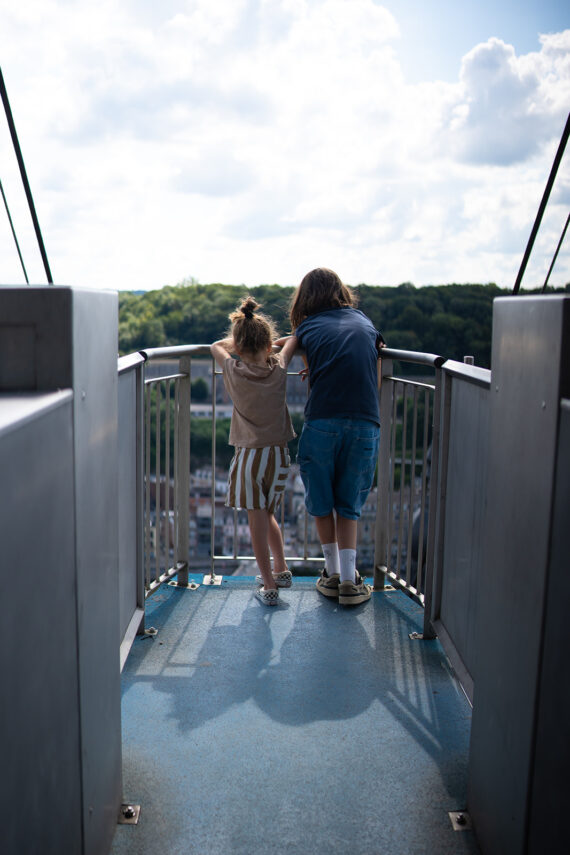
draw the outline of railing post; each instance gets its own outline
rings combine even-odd
[[[445,511],[445,484],[447,476],[447,453],[449,441],[449,418],[444,416],[442,426],[442,401],[448,415],[450,404],[450,389],[447,383],[447,377],[441,367],[437,367],[435,374],[435,386],[433,412],[432,455],[429,501],[428,536],[427,540],[423,638],[427,639],[436,637],[431,622],[434,616],[434,607],[439,607],[441,587],[438,594],[434,587],[441,585],[438,572],[439,558],[443,545],[441,537]]]
[[[189,571],[189,527],[190,427],[191,364],[191,358],[183,355],[178,362],[181,376],[179,382],[178,406],[176,417],[178,422],[177,441],[177,464],[175,498],[177,525],[178,585],[187,586]]]
[[[211,458],[212,462],[211,471],[211,515],[210,538],[210,574],[204,574],[203,583],[212,585],[221,584],[222,576],[216,576],[215,571],[215,479],[216,457],[216,421],[217,417],[216,410],[216,362],[212,358],[212,399],[211,440]],[[236,518],[234,511],[234,521]]]
[[[390,469],[391,423],[392,402],[394,387],[393,381],[384,378],[392,375],[393,369],[393,363],[391,359],[381,359],[382,380],[380,390],[380,412],[381,430],[378,463],[377,492],[377,504],[375,530],[374,569],[374,590],[384,590],[389,560],[388,552],[390,546],[388,542],[389,516],[390,512],[389,503]]]
[[[145,625],[144,607],[145,603],[145,469],[145,428],[144,415],[145,399],[144,376],[144,363],[140,363],[136,368],[135,375],[136,390],[135,394],[136,444],[136,532],[136,604],[143,614],[138,630],[139,635],[144,633]]]

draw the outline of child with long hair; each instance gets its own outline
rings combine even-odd
[[[356,567],[357,525],[362,508],[373,482],[378,452],[380,427],[378,391],[378,356],[385,341],[366,315],[356,308],[356,296],[331,269],[317,268],[305,276],[293,295],[290,314],[292,330],[305,354],[310,387],[297,457],[305,490],[305,502],[308,512],[314,517],[325,560],[325,568],[316,584],[318,591],[325,596],[338,599],[340,605],[356,605],[370,599],[372,586],[365,584]]]
[[[236,449],[229,470],[227,506],[246,509],[254,554],[260,573],[256,580],[261,584],[255,595],[265,605],[276,605],[279,600],[278,587],[291,587],[292,575],[285,562],[282,534],[274,514],[284,491],[290,460],[287,444],[295,435],[286,402],[287,367],[297,346],[297,340],[293,335],[279,340],[283,346],[278,356],[272,353],[277,336],[272,320],[257,311],[261,307],[249,295],[230,316],[231,326],[227,337],[212,344],[210,348],[213,358],[222,369],[225,386],[233,402],[229,441]],[[238,360],[231,358],[231,353],[237,354]],[[271,567],[271,554],[274,562],[273,573]]]

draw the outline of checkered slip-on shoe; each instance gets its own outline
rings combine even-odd
[[[292,581],[292,574],[290,570],[286,570],[279,573],[273,573],[272,575],[278,588],[279,587],[286,588],[291,587]],[[256,576],[256,581],[258,584],[263,585],[263,580],[260,574]]]
[[[255,595],[264,605],[273,606],[277,605],[279,601],[279,592],[275,589],[266,590],[264,587],[258,589],[255,593]]]
[[[325,568],[316,582],[317,590],[326,597],[337,598],[339,594],[339,587],[340,575],[338,574],[328,575]]]

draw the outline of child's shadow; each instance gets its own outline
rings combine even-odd
[[[250,699],[271,718],[281,723],[298,726],[314,721],[350,718],[368,707],[376,694],[372,675],[359,674],[358,691],[343,691],[342,685],[354,683],[351,676],[362,660],[373,653],[366,634],[353,614],[339,613],[337,604],[323,602],[293,617],[286,602],[275,609],[267,609],[252,599],[244,609],[239,624],[216,624],[209,629],[198,652],[189,663],[179,665],[181,677],[172,673],[172,664],[167,673],[151,678],[156,688],[171,695],[172,705],[170,716],[178,720],[180,729],[184,731],[196,728]],[[340,635],[343,642],[335,646]],[[188,676],[188,664],[193,669]]]
[[[259,675],[268,665],[271,653],[271,634],[263,606],[253,601],[244,611],[239,625],[231,624],[214,625],[210,628],[194,662],[192,675],[187,676],[187,666],[180,669],[186,673],[179,677],[169,675],[156,678],[158,689],[171,694],[173,705],[170,717],[177,718],[182,730],[194,729],[221,715],[233,706],[241,704],[255,695]]]
[[[298,616],[273,661],[256,679],[254,697],[259,706],[274,720],[292,726],[302,726],[311,722],[352,718],[369,707],[377,692],[372,673],[362,668],[362,664],[373,652],[366,634],[355,614],[341,611],[336,603],[321,601],[317,607]]]

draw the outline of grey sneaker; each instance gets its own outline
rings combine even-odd
[[[286,588],[291,587],[292,581],[292,574],[290,570],[286,570],[279,573],[273,573],[272,575],[275,581],[277,587],[281,587]],[[263,580],[261,575],[256,575],[256,582],[261,585],[263,585]]]
[[[326,597],[337,598],[339,594],[339,586],[340,574],[333,574],[329,577],[325,568],[316,583],[317,590]]]
[[[360,604],[370,599],[372,591],[372,586],[364,582],[357,570],[355,582],[346,581],[339,584],[338,590],[339,604],[347,606]]]
[[[263,586],[255,592],[255,595],[264,605],[273,606],[277,605],[279,602],[279,594],[276,589],[272,589],[266,590]]]

